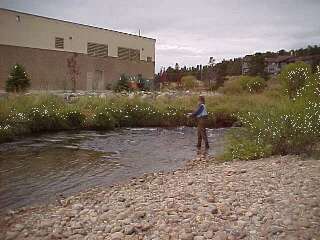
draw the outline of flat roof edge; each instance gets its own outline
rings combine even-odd
[[[87,27],[113,32],[127,35],[139,38],[156,41],[156,39],[152,38],[129,33],[119,31],[115,30],[108,29],[100,27],[89,25],[75,22],[64,20],[48,17],[34,14],[10,9],[2,8],[0,6],[0,10],[2,10],[16,13],[23,14],[31,16],[38,17],[50,20],[59,21],[61,22],[73,24],[82,26]]]

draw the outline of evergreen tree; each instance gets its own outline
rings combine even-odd
[[[265,71],[265,58],[263,54],[259,53],[255,53],[251,58],[250,65],[249,75],[254,76],[260,76],[264,78],[268,77],[267,76],[267,74]]]
[[[9,92],[22,92],[26,90],[26,89],[30,87],[30,79],[25,70],[24,66],[23,66],[19,64],[16,64],[11,68],[9,77],[6,83],[6,91]]]
[[[175,70],[179,71],[180,69],[180,67],[178,63],[176,63],[175,66]]]

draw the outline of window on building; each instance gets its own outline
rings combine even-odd
[[[93,56],[97,57],[106,58],[108,55],[108,45],[95,43],[91,42],[88,42],[87,45],[87,53],[89,56]]]
[[[147,62],[152,62],[152,57],[147,57]]]
[[[64,49],[64,38],[58,37],[56,37],[55,40],[55,48],[62,49]]]
[[[122,60],[123,60],[139,61],[140,59],[140,50],[138,49],[133,49],[121,47],[118,47],[118,58]]]
[[[133,61],[139,61],[140,59],[140,50],[136,49],[130,49],[130,60]]]
[[[121,47],[118,47],[118,58],[122,60],[129,60],[130,58],[130,49]]]

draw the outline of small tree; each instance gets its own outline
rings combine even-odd
[[[307,83],[303,87],[298,90],[296,95],[301,99],[304,101],[319,103],[320,101],[320,65],[318,65],[317,67],[316,65],[315,73],[309,76]]]
[[[23,66],[19,64],[15,64],[12,68],[11,67],[10,74],[6,83],[6,91],[9,92],[22,92],[26,90],[30,87],[30,79],[25,70],[24,66]]]
[[[79,76],[80,72],[79,73],[79,68],[77,60],[77,56],[78,56],[75,52],[71,57],[67,59],[67,63],[68,73],[70,75],[70,79],[72,84],[72,91],[74,92],[76,91],[76,87],[77,77]]]
[[[196,87],[197,83],[197,78],[196,80],[195,76],[190,75],[186,75],[181,78],[181,82],[184,89],[189,90],[194,89]]]
[[[123,74],[120,77],[120,79],[116,84],[114,88],[114,91],[118,92],[125,91],[129,91],[129,79],[127,75]]]
[[[266,82],[262,77],[258,76],[253,77],[251,76],[241,76],[239,79],[242,89],[250,93],[255,93],[262,92],[267,85],[266,86]]]
[[[296,97],[297,93],[307,82],[310,77],[311,73],[311,67],[307,64],[303,62],[299,62],[295,63],[292,63],[284,67],[279,76],[279,78],[283,85],[286,92],[291,99]]]
[[[264,55],[260,53],[257,53],[251,57],[250,64],[249,75],[252,76],[260,76],[266,79],[267,75],[267,74],[265,71],[265,59]]]

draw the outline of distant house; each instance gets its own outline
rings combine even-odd
[[[320,63],[320,55],[313,55],[297,57],[292,55],[286,55],[284,56],[280,56],[273,58],[265,58],[266,68],[266,72],[269,74],[275,75],[278,74],[285,65],[295,62],[304,62],[312,66],[314,66]]]
[[[320,63],[320,54],[316,54],[318,55],[313,55],[305,56],[297,57],[295,58],[296,62],[301,61],[306,63],[312,66],[319,65]]]
[[[250,64],[252,57],[253,56],[247,55],[242,59],[242,75],[245,75],[249,73],[250,69]]]
[[[296,62],[304,62],[312,66],[313,67],[320,64],[320,55],[318,54],[319,55],[314,55],[302,56],[298,57],[293,55],[282,55],[270,58],[266,58],[264,59],[265,65],[265,70],[268,74],[273,75],[280,73],[281,69],[288,64]],[[248,55],[242,59],[242,75],[247,75],[250,71],[250,67],[252,59],[252,56]]]
[[[283,56],[279,56],[272,58],[265,58],[266,68],[267,69],[265,69],[268,74],[270,74],[274,75],[279,73],[284,66],[290,63],[295,62],[295,57],[291,55],[287,55]]]

